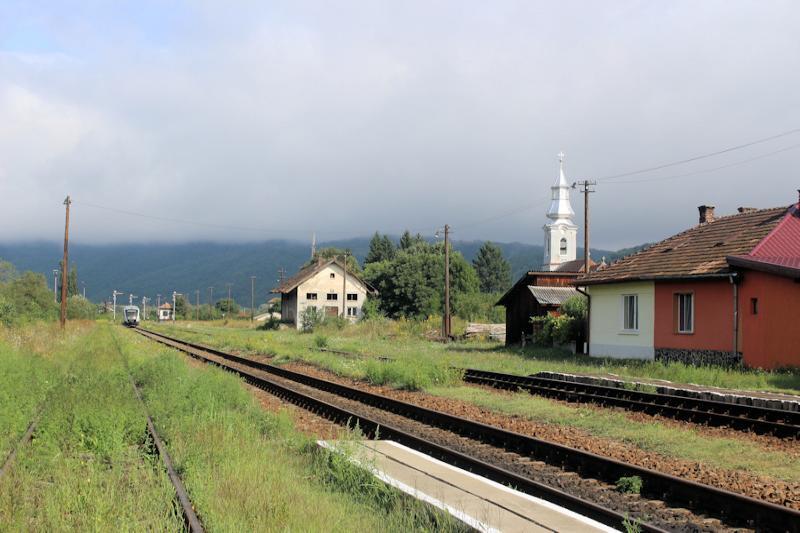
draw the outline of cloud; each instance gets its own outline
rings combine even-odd
[[[597,177],[679,159],[798,127],[799,43],[795,36],[800,10],[794,3],[725,2],[652,4],[578,2],[554,5],[527,2],[285,3],[252,3],[233,9],[222,3],[128,3],[114,6],[61,4],[38,10],[23,3],[0,9],[0,20],[17,19],[44,43],[25,50],[26,38],[4,45],[0,21],[0,178],[0,192],[10,207],[0,211],[0,240],[58,238],[62,199],[67,192],[75,198],[75,239],[87,242],[210,239],[306,238],[312,230],[325,239],[412,228],[427,233],[449,222],[457,237],[540,243],[549,188],[557,173],[556,152],[566,150],[570,178]],[[799,149],[723,171],[675,180],[637,184],[599,184],[593,200],[593,240],[598,246],[615,247],[658,239],[693,223],[696,204],[713,203],[725,213],[740,205],[787,205],[794,197]],[[168,223],[94,208],[90,204],[179,219],[258,229],[238,230]],[[718,160],[722,164],[800,141],[788,139]]]

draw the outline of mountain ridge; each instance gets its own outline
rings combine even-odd
[[[259,242],[227,243],[204,241],[183,243],[88,244],[76,243],[70,244],[70,263],[77,265],[80,291],[85,284],[87,297],[95,301],[107,300],[113,290],[147,296],[155,301],[157,293],[170,298],[173,290],[186,294],[194,303],[198,289],[201,304],[207,302],[210,295],[209,287],[214,287],[214,300],[227,295],[227,283],[231,283],[231,294],[241,305],[250,306],[250,276],[256,276],[256,303],[262,303],[272,296],[268,291],[278,284],[278,269],[284,268],[288,277],[310,258],[310,246],[306,243],[281,239],[273,239]],[[60,243],[44,241],[0,243],[0,259],[10,261],[20,271],[28,270],[43,273],[52,287],[52,269],[57,268],[64,249]],[[500,247],[512,267],[512,277],[515,281],[525,271],[541,267],[544,247],[516,242],[505,243],[492,241]],[[369,249],[370,237],[355,237],[318,243],[318,248],[332,247],[349,248],[361,264]],[[484,241],[453,241],[453,248],[471,262]],[[592,248],[592,257],[613,260],[620,256],[619,252]],[[638,247],[624,249],[627,254]],[[582,249],[578,249],[578,257],[582,257]]]

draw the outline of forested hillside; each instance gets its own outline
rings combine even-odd
[[[227,283],[231,283],[232,296],[247,307],[250,300],[250,276],[256,276],[256,300],[263,303],[269,296],[268,291],[277,284],[279,269],[284,268],[289,276],[311,256],[309,244],[294,241],[272,240],[257,243],[211,243],[88,245],[75,243],[70,246],[70,263],[77,265],[80,291],[85,283],[87,297],[96,301],[108,298],[113,290],[154,298],[159,293],[163,295],[171,294],[173,290],[186,293],[194,303],[196,290],[200,290],[200,301],[207,302],[209,287],[213,286],[215,299],[227,293]],[[62,251],[60,243],[32,243],[0,244],[0,258],[12,262],[18,270],[29,270],[44,273],[52,288],[52,270],[58,267]],[[543,255],[542,246],[517,243],[497,243],[512,266],[512,279],[517,279],[526,269],[539,268]],[[318,248],[328,247],[349,248],[361,263],[369,249],[369,237],[319,243]],[[471,262],[483,241],[454,241],[453,246]],[[617,252],[592,249],[594,259],[604,256],[609,260],[619,256]]]

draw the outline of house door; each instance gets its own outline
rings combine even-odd
[[[325,315],[329,317],[335,317],[339,315],[339,308],[336,306],[325,306]]]

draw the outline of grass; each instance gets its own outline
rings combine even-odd
[[[128,367],[140,385],[147,409],[152,415],[206,528],[211,531],[336,531],[377,530],[395,531],[464,530],[457,521],[384,485],[345,458],[318,451],[314,443],[294,429],[290,415],[266,412],[235,376],[213,368],[188,366],[185,357],[108,323],[71,324],[66,335],[53,326],[40,323],[0,332],[0,383],[4,400],[0,420],[4,442],[16,442],[43,398],[46,404],[34,440],[20,451],[10,471],[0,479],[0,531],[124,530],[177,531],[185,528],[177,510],[173,488],[146,438],[145,411],[133,393]]]
[[[0,480],[0,522],[4,529],[18,531],[89,530],[181,530],[182,524],[173,507],[173,490],[157,459],[147,453],[143,446],[145,419],[117,355],[110,352],[108,332],[98,327],[84,326],[64,336],[53,332],[48,336],[41,336],[43,325],[23,332],[42,345],[53,361],[49,364],[61,368],[47,398],[47,403],[33,441],[20,451],[11,471]],[[22,384],[30,382],[36,390],[37,374],[17,376]],[[43,357],[29,351],[28,356],[34,360]]]
[[[624,379],[648,378],[734,389],[800,393],[800,371],[765,372],[713,367],[696,367],[678,363],[665,364],[660,362],[634,360],[599,359],[573,355],[560,349],[526,348],[508,348],[496,342],[484,341],[464,341],[447,344],[432,342],[423,338],[420,333],[437,328],[437,320],[424,322],[400,321],[367,321],[340,329],[324,328],[315,335],[302,334],[293,330],[265,331],[254,330],[248,321],[232,321],[227,324],[180,322],[173,324],[146,324],[154,329],[225,349],[278,354],[283,361],[304,361],[320,366],[342,375],[410,389],[456,382],[445,370],[450,366],[466,367],[520,374],[530,374],[542,371],[595,374],[615,374]],[[363,358],[344,361],[342,357],[320,352],[315,344],[315,338],[325,338],[325,347],[362,354]],[[393,357],[395,367],[384,372],[373,368],[377,356]]]
[[[328,531],[385,530],[389,531],[460,530],[461,526],[453,520],[385,486],[347,460],[316,451],[316,444],[293,429],[292,420],[286,413],[276,415],[264,411],[236,377],[216,368],[187,366],[185,357],[172,350],[158,346],[127,331],[119,332],[121,349],[130,360],[134,374],[157,426],[167,442],[176,465],[208,530],[226,531],[279,530]]]
[[[631,420],[622,412],[561,404],[523,392],[508,394],[499,394],[476,387],[461,386],[432,388],[426,392],[439,396],[458,399],[493,411],[521,417],[547,424],[577,428],[597,436],[622,441],[644,450],[656,452],[663,455],[698,462],[723,469],[742,470],[795,482],[800,481],[800,459],[797,455],[765,450],[756,444],[739,439],[711,437],[694,430],[654,422],[642,422]]]
[[[568,405],[523,393],[510,395],[463,385],[459,373],[452,370],[452,365],[523,374],[546,370],[574,372],[613,372],[634,377],[654,377],[686,382],[704,382],[709,385],[798,392],[797,374],[771,374],[642,362],[596,361],[568,355],[556,350],[514,350],[486,342],[460,342],[447,345],[425,340],[419,335],[424,326],[400,323],[360,324],[340,330],[325,329],[316,333],[325,337],[328,348],[362,354],[355,358],[317,350],[313,336],[292,331],[258,331],[245,327],[229,328],[218,325],[186,323],[156,325],[155,329],[224,349],[277,354],[276,362],[302,361],[327,369],[340,375],[409,390],[423,390],[432,394],[464,401],[496,412],[525,417],[542,423],[574,427],[596,436],[623,442],[644,450],[725,469],[746,471],[792,482],[800,481],[800,460],[793,454],[765,449],[755,442],[734,438],[721,438],[688,428],[657,422],[633,421],[621,412]],[[389,363],[375,356],[388,356],[395,359]]]

